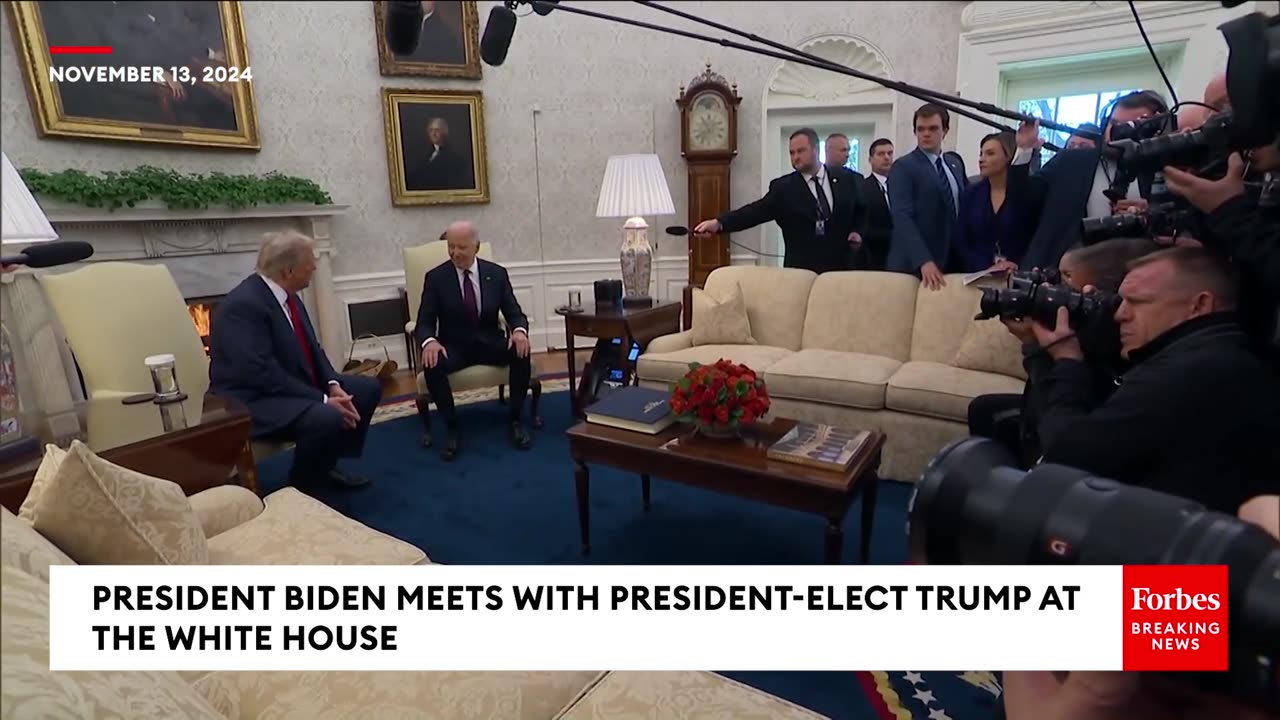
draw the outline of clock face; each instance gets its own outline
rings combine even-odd
[[[721,96],[712,92],[705,92],[695,98],[688,113],[688,143],[690,151],[728,150],[730,144],[729,109]]]

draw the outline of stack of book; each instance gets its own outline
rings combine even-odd
[[[677,419],[670,409],[670,391],[634,386],[628,386],[617,389],[586,408],[586,422],[652,435],[659,433],[674,423]]]
[[[823,424],[807,423],[797,423],[793,428],[771,446],[767,452],[769,459],[800,464],[812,467],[838,471],[848,468],[859,448],[869,435],[868,431],[857,431]]]

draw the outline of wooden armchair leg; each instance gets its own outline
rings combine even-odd
[[[539,412],[540,401],[542,392],[542,385],[541,380],[537,378],[533,378],[531,382],[531,414],[533,427],[541,430],[544,426],[544,422]]]
[[[427,394],[418,394],[415,399],[417,411],[420,419],[423,425],[423,432],[421,440],[421,446],[425,448],[431,447],[432,441],[430,411],[431,398]]]

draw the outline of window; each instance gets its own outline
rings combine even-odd
[[[1092,123],[1101,127],[1103,121],[1110,112],[1111,104],[1120,97],[1136,91],[1136,89],[1121,90],[1025,100],[1020,100],[1016,111],[1070,126]],[[1042,127],[1040,133],[1042,139],[1063,148],[1070,137],[1069,133]],[[1047,161],[1052,155],[1051,151],[1045,150],[1043,159]]]
[[[856,172],[858,171],[858,160],[860,156],[860,143],[858,138],[853,136],[849,136],[850,147],[848,160],[844,167]],[[826,164],[826,140],[819,140],[819,161]]]

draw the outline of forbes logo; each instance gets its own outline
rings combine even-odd
[[[1221,593],[1206,594],[1202,593],[1188,594],[1180,587],[1171,593],[1158,594],[1145,587],[1131,588],[1133,601],[1131,607],[1133,611],[1149,610],[1154,611],[1170,610],[1183,611],[1191,610],[1202,611],[1215,611],[1222,608]]]
[[[1228,575],[1226,566],[1125,566],[1123,598],[1124,639],[1123,669],[1127,671],[1226,671],[1228,656]]]

